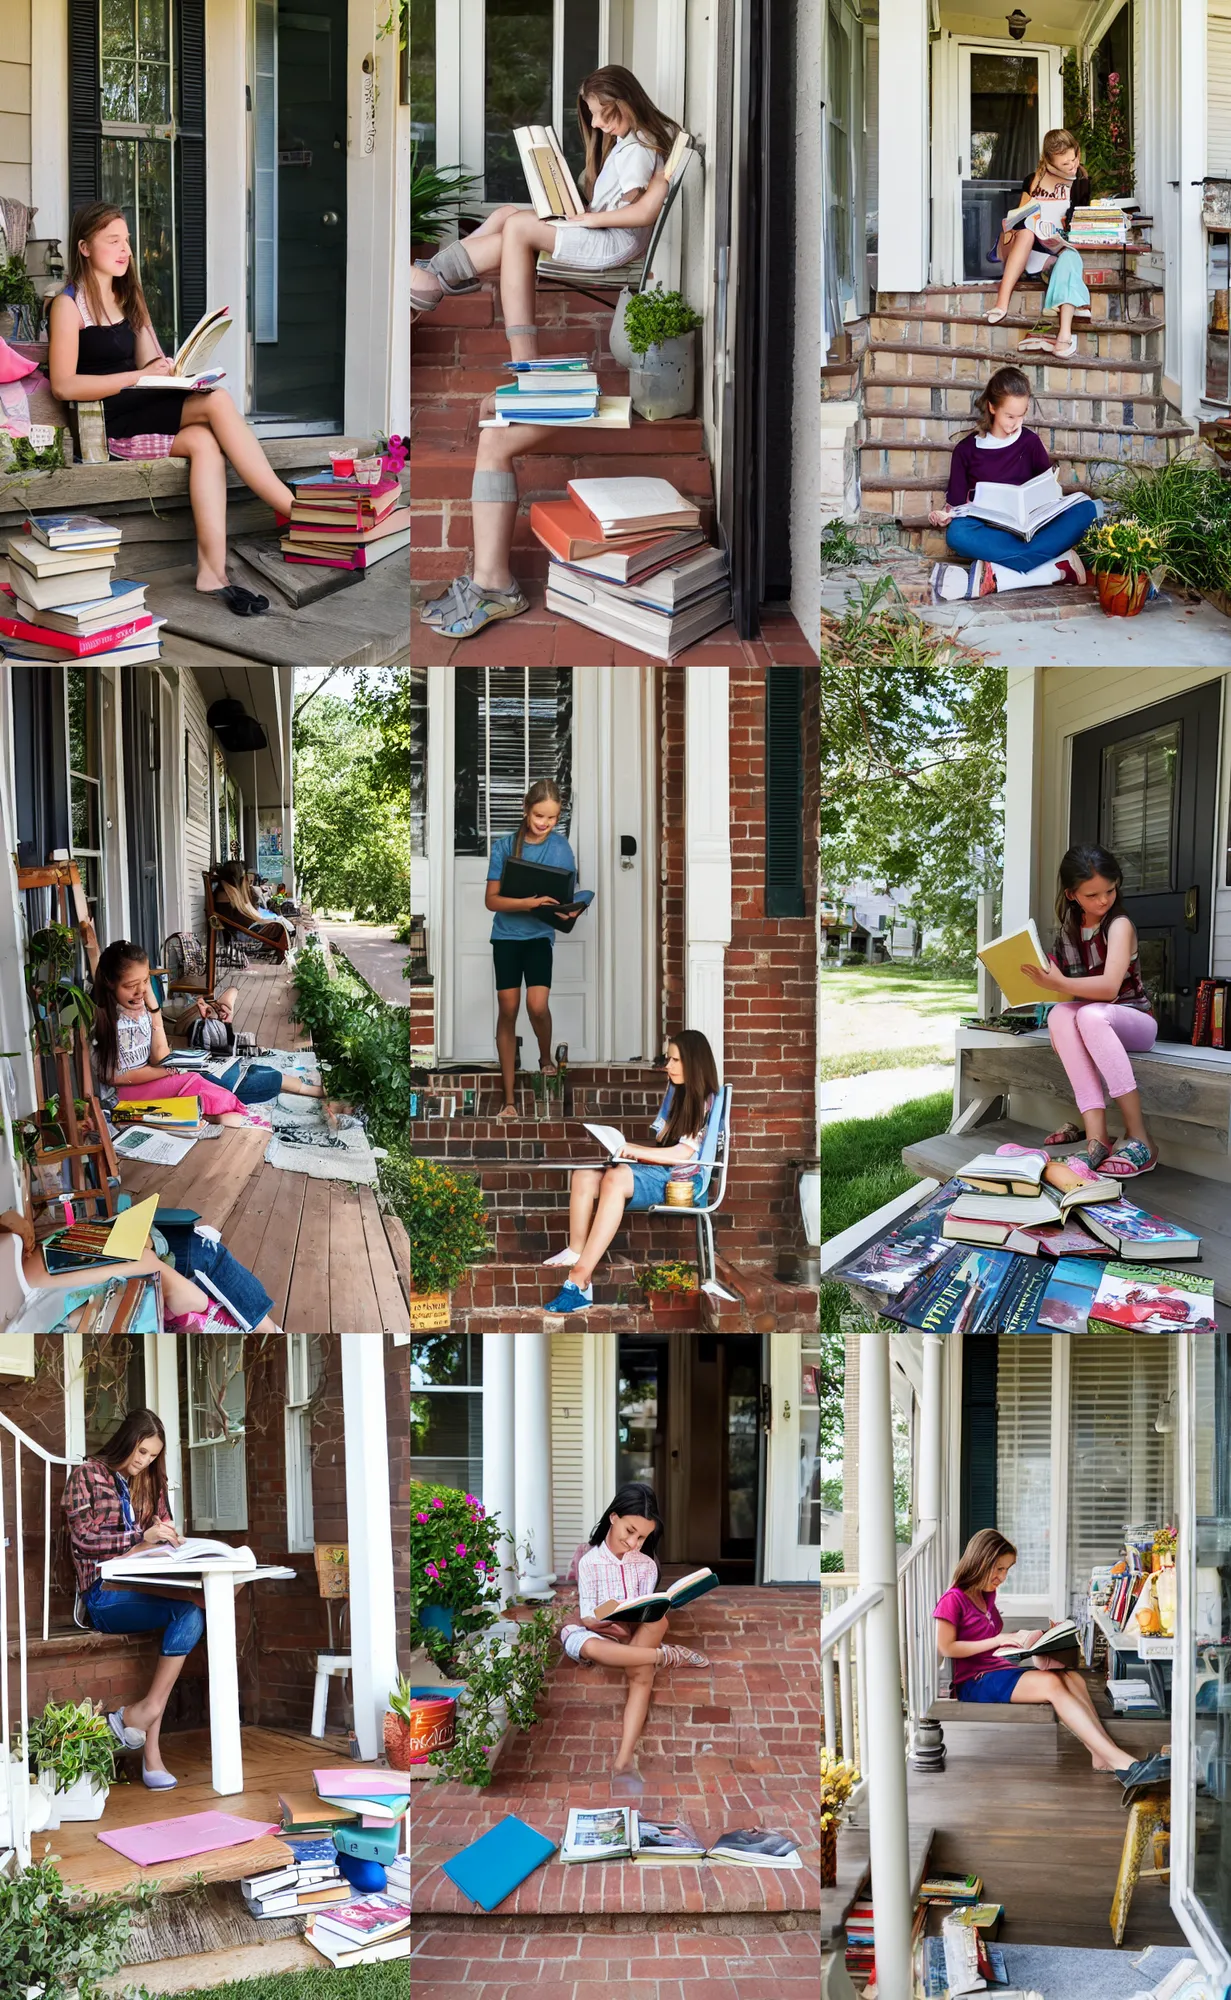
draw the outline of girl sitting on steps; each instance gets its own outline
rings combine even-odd
[[[1061,359],[1076,355],[1078,342],[1072,331],[1074,317],[1090,320],[1090,300],[1080,252],[1062,241],[1076,207],[1090,203],[1090,181],[1082,166],[1078,143],[1068,130],[1057,127],[1045,134],[1037,167],[1022,185],[1022,201],[1038,200],[1040,212],[1016,229],[1002,231],[999,246],[1003,270],[995,304],[985,316],[991,325],[1006,318],[1020,276],[1051,272],[1042,310],[1044,315],[1058,314],[1058,333],[1053,337],[1034,334],[1019,342],[1019,350],[1048,352]]]

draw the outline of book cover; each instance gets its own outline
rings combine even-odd
[[[565,1838],[559,1851],[562,1862],[580,1862],[631,1857],[633,1849],[633,1815],[635,1808],[619,1806],[598,1809],[570,1808]]]
[[[1201,1244],[1197,1234],[1139,1207],[1124,1199],[1113,1202],[1088,1205],[1081,1211],[1087,1227],[1123,1261],[1136,1261],[1156,1255],[1163,1258],[1199,1256]]]
[[[1040,1327],[1070,1333],[1081,1333],[1086,1330],[1090,1309],[1103,1267],[1096,1261],[1074,1257],[1062,1257],[1056,1263],[1050,1275],[1043,1301],[1037,1314]]]
[[[1164,1270],[1111,1261],[1103,1267],[1100,1280],[1088,1312],[1091,1330],[1131,1332],[1212,1332],[1215,1327],[1213,1280],[1188,1271]]]
[[[999,987],[1006,1000],[1012,1006],[1035,1003],[1046,997],[1044,990],[1034,985],[1021,971],[1022,964],[1033,964],[1041,970],[1047,970],[1048,960],[1041,944],[1036,926],[1031,918],[1024,928],[996,939],[977,951],[977,956]]]
[[[701,1859],[705,1853],[705,1847],[685,1822],[649,1821],[638,1814],[636,1820],[636,1845],[633,1857],[635,1861],[654,1862],[673,1862]]]
[[[907,1313],[892,1315],[925,1332],[977,1334],[984,1330],[985,1323],[1010,1275],[1015,1260],[1011,1253],[995,1249],[972,1249],[959,1254]]]
[[[1035,1239],[1039,1252],[1051,1259],[1066,1256],[1095,1256],[1104,1258],[1107,1247],[1074,1221],[1023,1230],[1021,1234]]]
[[[120,641],[150,625],[152,621],[147,613],[112,628],[108,627],[91,634],[56,634],[54,653],[61,656],[84,658],[112,648]],[[46,646],[49,627],[29,623],[17,617],[0,616],[0,635],[10,638],[29,641],[37,645]]]
[[[789,1869],[801,1867],[796,1844],[788,1834],[777,1830],[755,1827],[727,1830],[707,1851],[707,1856],[711,1861]]]
[[[949,1253],[941,1232],[951,1202],[962,1192],[959,1181],[950,1180],[876,1237],[830,1271],[827,1275],[889,1299],[902,1297],[924,1272]]]
[[[365,1900],[353,1902],[319,1921],[330,1931],[354,1943],[374,1942],[391,1935],[409,1923],[412,1913],[409,1905],[399,1899],[377,1894]]]
[[[981,1331],[989,1334],[1017,1336],[1040,1331],[1037,1317],[1051,1274],[1051,1267],[1045,1262],[1018,1256],[1014,1258],[1012,1270],[994,1302]]]
[[[929,1900],[936,1898],[953,1902],[978,1903],[982,1893],[982,1879],[979,1875],[931,1870],[921,1884],[918,1893],[920,1897]]]

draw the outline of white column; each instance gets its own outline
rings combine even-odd
[[[145,1390],[147,1406],[160,1417],[166,1436],[165,1457],[170,1506],[177,1527],[183,1532],[187,1522],[187,1496],[184,1492],[180,1432],[180,1408],[177,1343],[175,1334],[161,1333],[144,1335]]]
[[[981,949],[993,941],[995,935],[994,920],[994,893],[984,890],[977,895],[977,948]],[[980,1018],[988,1019],[997,1003],[998,988],[982,961],[977,961],[976,979],[977,995],[977,1011]]]
[[[383,1719],[398,1678],[394,1610],[394,1590],[383,1334],[350,1334],[341,1336],[347,1504],[347,1539],[351,1551],[350,1582],[352,1681],[355,1727],[361,1757],[368,1760],[379,1754],[383,1739]]]
[[[928,0],[881,0],[879,38],[879,186],[882,192],[879,219],[878,290],[920,291],[928,281],[928,190],[930,185],[928,95]]]
[[[521,1594],[549,1591],[557,1578],[551,1566],[553,1545],[551,1489],[550,1382],[550,1337],[544,1330],[514,1334],[515,1517]]]
[[[1180,0],[1177,8],[1179,101],[1176,109],[1179,189],[1178,292],[1179,308],[1177,346],[1182,411],[1187,421],[1196,425],[1203,394],[1203,352],[1207,311],[1206,288],[1206,241],[1202,213],[1203,191],[1201,183],[1207,169],[1207,46],[1208,0]]]
[[[923,1374],[920,1404],[920,1446],[917,1506],[918,1533],[939,1522],[941,1511],[942,1426],[943,1420],[943,1347],[940,1335],[923,1333]]]
[[[1023,927],[1033,911],[1037,845],[1038,795],[1042,725],[1042,668],[1009,668],[1006,695],[1006,747],[1004,866],[1002,886],[1002,935]]]
[[[503,1529],[514,1535],[516,1518],[515,1500],[514,1335],[506,1333],[486,1333],[483,1337],[483,1397],[482,1402],[483,1448],[482,1501],[488,1516],[496,1515]],[[517,1571],[511,1541],[500,1545],[500,1566],[501,1608],[516,1595]]]
[[[234,1571],[205,1567],[201,1575],[205,1608],[209,1698],[212,1788],[218,1795],[233,1795],[243,1791],[243,1776],[236,1638],[235,1595],[237,1586]],[[356,1689],[356,1718],[358,1727],[358,1705]],[[375,1754],[365,1748],[364,1755]]]
[[[67,169],[68,165],[69,119],[67,90],[68,68],[68,9],[64,6],[32,6],[28,13],[30,40],[30,126],[38,141],[31,147],[30,202],[38,211],[31,233],[41,237],[59,237],[64,254],[69,218]]]
[[[685,1019],[680,1025],[704,1033],[712,1046],[721,1077],[723,1069],[725,951],[731,940],[731,853],[728,738],[729,724],[729,673],[726,667],[692,667],[685,670]]]
[[[229,304],[233,323],[218,357],[228,372],[228,387],[241,408],[248,407],[250,391],[247,298],[247,244],[243,224],[248,198],[247,120],[245,112],[247,81],[247,0],[211,0],[205,46],[206,162],[206,295],[211,304]]]
[[[583,1402],[584,1446],[582,1473],[583,1521],[586,1533],[600,1518],[615,1489],[618,1336],[612,1332],[587,1333],[583,1343]]]
[[[875,1906],[878,1986],[887,1995],[905,1995],[911,1991],[911,1900],[907,1793],[900,1660],[888,1339],[880,1333],[860,1334],[859,1405],[859,1578],[861,1588],[882,1585],[885,1599],[868,1616],[866,1652],[866,1713],[860,1717],[860,1738],[867,1767],[871,1881]]]

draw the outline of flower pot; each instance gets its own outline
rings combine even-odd
[[[457,1691],[412,1686],[409,1721],[388,1711],[384,1719],[384,1741],[387,1758],[392,1768],[405,1771],[425,1762],[432,1751],[450,1747],[455,1740]]]
[[[685,1292],[646,1292],[651,1314],[657,1326],[667,1328],[673,1327],[690,1328],[697,1324],[699,1291]]]
[[[695,398],[695,330],[647,349],[644,355],[632,354],[629,366],[630,394],[634,410],[646,421],[659,421],[692,415]]]
[[[1134,578],[1118,573],[1098,572],[1095,579],[1101,608],[1109,616],[1133,617],[1140,613],[1148,596],[1149,578],[1144,574]]]
[[[821,1826],[820,1837],[820,1888],[833,1888],[837,1886],[837,1822]]]
[[[38,1785],[50,1798],[61,1822],[96,1820],[103,1815],[110,1787],[100,1783],[90,1774],[85,1774],[66,1789],[59,1787],[56,1775],[53,1771],[39,1770]]]
[[[439,1631],[447,1638],[452,1638],[454,1628],[453,1613],[450,1608],[435,1604],[426,1604],[421,1607],[418,1614],[419,1621],[422,1626]]]

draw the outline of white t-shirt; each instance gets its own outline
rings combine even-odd
[[[997,436],[990,433],[975,436],[975,444],[977,449],[993,450],[1006,448],[1016,443],[1021,436],[1023,427],[1019,425],[1013,433],[1006,437]]]
[[[662,163],[661,156],[643,136],[631,131],[618,140],[609,153],[598,175],[589,207],[592,212],[609,211],[622,205],[623,198],[635,190],[646,188]]]

